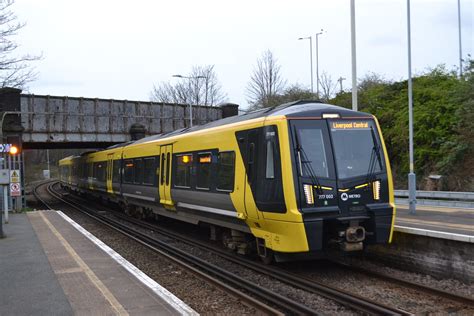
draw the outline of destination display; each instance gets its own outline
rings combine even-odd
[[[332,122],[332,126],[331,124],[332,129],[365,129],[369,128],[369,122],[367,121],[338,121],[336,122]]]

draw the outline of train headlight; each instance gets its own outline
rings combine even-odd
[[[372,182],[373,190],[373,196],[374,200],[380,200],[380,188],[381,184],[379,180]]]
[[[313,190],[313,186],[309,184],[304,184],[304,191],[307,205],[313,205],[314,203],[314,197]]]

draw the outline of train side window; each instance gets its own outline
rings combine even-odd
[[[170,183],[171,167],[171,157],[169,151],[167,154],[167,159],[166,157],[167,162],[166,167],[166,185],[169,185]]]
[[[274,179],[275,177],[274,158],[275,146],[273,140],[269,140],[268,142],[267,140],[266,153],[266,170],[265,174],[267,179]]]
[[[94,164],[92,163],[88,163],[88,177],[94,178]]]
[[[209,190],[210,186],[211,167],[212,159],[212,154],[209,152],[205,153],[199,153],[198,156],[197,180],[196,188],[199,189],[204,189]]]
[[[141,184],[143,180],[143,164],[142,159],[134,159],[134,183],[139,184]]]
[[[121,160],[113,160],[113,165],[112,178],[112,182],[115,183],[120,183],[120,168]]]
[[[156,184],[156,186],[159,182],[159,176],[161,171],[160,168],[160,156],[156,156],[155,158],[156,166],[156,170],[154,172],[154,176],[153,174],[154,180],[153,184]]]
[[[143,184],[147,184],[150,185],[154,184],[154,178],[155,174],[154,163],[155,159],[153,158],[144,158],[143,161],[144,172],[143,177]]]
[[[96,179],[101,182],[105,182],[105,178],[106,166],[105,162],[98,162],[96,165]]]
[[[184,188],[190,188],[191,184],[191,173],[193,158],[193,154],[185,154],[183,155],[176,155],[176,169],[175,182],[174,186]]]
[[[126,159],[128,160],[124,160],[124,177],[123,182],[126,183],[132,183],[134,178],[134,164],[132,159]]]
[[[93,163],[92,168],[93,166],[93,179],[95,180],[99,180],[99,172],[98,163]]]
[[[161,155],[161,172],[160,177],[161,185],[165,184],[164,183],[165,169],[165,156],[163,152]]]
[[[218,155],[217,178],[217,190],[223,191],[232,192],[234,188],[235,161],[235,154],[232,150],[231,152],[220,152]]]

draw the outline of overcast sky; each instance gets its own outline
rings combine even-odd
[[[319,61],[320,75],[324,70],[335,80],[341,76],[347,78],[343,85],[348,90],[351,84],[350,25],[350,0],[274,1],[247,0],[233,1],[187,0],[159,1],[83,0],[79,1],[49,0],[16,0],[13,10],[20,20],[28,23],[17,38],[21,51],[36,54],[43,53],[43,59],[35,63],[39,76],[37,81],[31,83],[27,92],[41,94],[109,98],[135,100],[148,100],[154,83],[177,80],[171,75],[188,73],[193,65],[214,65],[219,80],[230,101],[247,107],[245,89],[257,59],[266,49],[270,49],[278,60],[284,78],[290,83],[297,83],[310,87],[309,41],[297,41],[298,37],[313,35],[322,28],[328,31],[319,37]],[[369,72],[379,73],[389,79],[399,80],[407,77],[406,0],[356,0],[357,70],[359,79]],[[413,72],[418,73],[442,63],[451,68],[459,64],[457,10],[457,0],[411,0],[412,31],[412,54]],[[473,53],[473,0],[461,0],[463,57]]]

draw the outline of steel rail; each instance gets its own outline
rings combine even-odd
[[[182,241],[192,246],[196,246],[216,254],[232,262],[245,267],[254,271],[271,277],[279,281],[308,292],[316,294],[336,302],[340,304],[371,315],[389,314],[394,315],[413,315],[413,314],[400,309],[383,304],[377,302],[335,287],[314,280],[306,279],[280,268],[272,266],[267,266],[248,259],[211,246],[204,242],[196,240],[164,228],[135,219],[105,207],[101,208],[105,210],[114,212],[114,215],[119,217],[124,220],[147,229],[155,231],[168,237]]]
[[[281,282],[321,296],[356,310],[373,315],[387,314],[396,315],[413,315],[413,314],[394,307],[379,303],[341,289],[314,280],[306,279],[280,268],[272,266],[267,266],[243,257],[228,252],[224,250],[215,248],[203,242],[194,240],[186,236],[163,229],[160,227],[121,215],[122,218],[145,228],[154,230],[162,234],[172,238],[178,239],[190,245],[199,247],[211,251],[228,260],[252,270],[256,272],[261,273],[276,279]]]
[[[349,269],[355,272],[361,273],[371,277],[375,277],[392,283],[396,283],[406,287],[412,288],[416,290],[425,292],[454,301],[464,304],[470,305],[474,307],[474,299],[469,297],[438,289],[434,288],[418,283],[402,279],[396,278],[386,274],[374,271],[369,270],[338,261],[334,260],[328,260],[333,264],[339,265],[342,269]]]
[[[33,193],[34,197],[48,209],[52,209],[49,203],[45,201],[45,199],[40,196],[42,195],[38,193],[39,188],[46,185],[46,184],[50,184],[52,182],[59,183],[55,180],[47,180],[36,185],[33,189]]]
[[[299,315],[318,315],[317,311],[310,308],[279,294],[254,284],[229,272],[222,268],[207,262],[195,256],[173,247],[162,241],[155,239],[125,225],[119,222],[99,214],[92,209],[82,205],[78,206],[62,198],[59,193],[55,192],[52,188],[56,183],[53,183],[48,185],[48,193],[70,207],[87,215],[105,225],[119,232],[167,258],[173,262],[196,274],[211,283],[228,291],[243,301],[266,314],[273,315],[282,315],[281,312],[261,302],[237,289],[238,288],[242,289],[263,300],[268,302],[282,310],[289,313]],[[225,280],[228,284],[225,283],[220,280]]]

